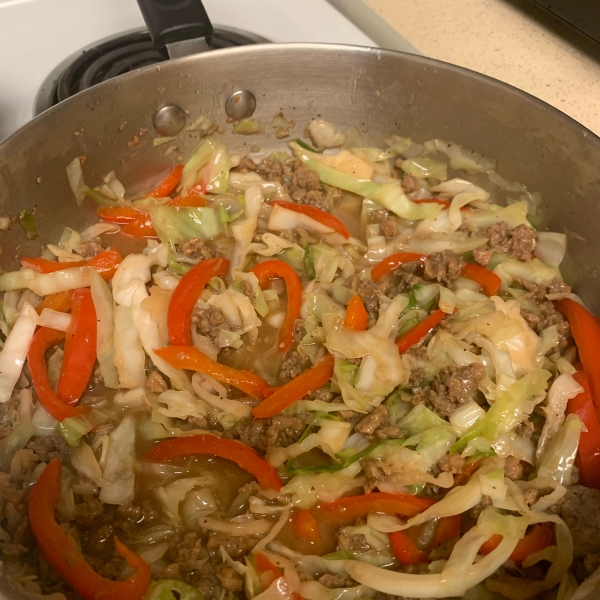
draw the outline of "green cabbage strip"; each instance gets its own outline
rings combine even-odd
[[[462,449],[469,442],[478,437],[483,437],[489,441],[493,441],[499,426],[504,420],[517,412],[525,400],[546,390],[548,380],[551,376],[551,372],[541,369],[537,369],[517,381],[501,394],[494,404],[487,412],[485,416],[481,419],[461,438],[450,447],[450,454],[454,453]]]
[[[436,203],[429,203],[417,204],[409,200],[403,192],[399,181],[385,184],[379,184],[369,180],[359,179],[353,176],[341,172],[334,168],[324,164],[318,160],[319,155],[308,152],[292,141],[290,145],[295,154],[299,158],[312,170],[317,174],[321,182],[354,193],[372,200],[404,219],[417,220],[436,217],[442,209],[442,206]]]
[[[211,208],[203,207],[175,207],[164,205],[156,205],[150,207],[149,211],[153,225],[161,241],[174,244],[189,238],[211,239],[223,231],[223,225],[220,213]]]

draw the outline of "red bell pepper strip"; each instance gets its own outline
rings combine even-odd
[[[293,515],[291,520],[292,528],[298,537],[311,543],[317,543],[321,536],[319,525],[317,521],[311,513],[306,509],[302,509]]]
[[[461,519],[459,515],[439,519],[437,523],[430,550],[426,551],[418,548],[415,543],[409,532],[412,529],[389,533],[390,542],[395,555],[399,562],[404,565],[412,565],[427,561],[431,550],[447,541],[460,537]]]
[[[325,513],[328,519],[349,520],[353,521],[370,513],[379,512],[390,514],[398,514],[408,517],[412,517],[433,505],[435,501],[426,498],[405,494],[397,494],[382,492],[375,492],[369,494],[346,497],[332,502],[319,505],[316,509]]]
[[[61,575],[74,591],[86,600],[141,600],[149,585],[151,577],[150,567],[142,558],[119,541],[117,537],[114,538],[116,552],[125,559],[128,564],[135,572],[123,581],[112,581],[101,576],[88,564],[81,553],[70,540],[62,527],[57,523],[54,512],[60,495],[61,481],[61,465],[58,457],[48,464],[31,490],[29,501],[29,522],[39,548],[50,566]]]
[[[60,312],[66,313],[70,311],[71,307],[71,291],[65,291],[46,296],[36,308],[36,310],[40,315],[44,308],[48,308]]]
[[[600,362],[600,321],[583,306],[571,299],[566,298],[558,300],[555,304],[557,309],[566,316],[570,324],[571,332],[576,343],[580,359],[589,382],[591,394],[597,413],[600,412],[600,370],[598,366]]]
[[[518,543],[510,557],[513,562],[520,563],[534,553],[544,549],[552,544],[554,537],[554,533],[553,528],[550,523],[541,523],[533,526],[530,532],[525,535]],[[479,548],[479,554],[487,555],[497,548],[501,541],[503,536],[498,534],[494,534]]]
[[[332,229],[336,232],[341,234],[344,238],[349,239],[351,234],[342,222],[342,221],[333,215],[313,206],[287,201],[279,200],[275,200],[267,203],[272,206],[280,206],[288,210],[302,214]]]
[[[430,199],[422,199],[412,200],[413,203],[420,204],[435,203],[441,205],[446,208],[449,208],[451,204],[450,201],[442,199],[436,198],[432,198]]]
[[[64,355],[62,363],[60,377],[57,388],[57,395],[65,402],[72,405],[77,404],[84,392],[92,373],[96,360],[97,318],[95,308],[90,289],[73,290],[71,298],[72,319],[66,333]]]
[[[110,280],[113,276],[123,259],[116,248],[112,248],[103,251],[94,257],[86,261],[63,262],[53,261],[41,258],[22,258],[21,262],[23,266],[30,268],[39,273],[51,273],[72,268],[87,266],[95,268],[102,277],[106,280]]]
[[[567,414],[577,414],[586,427],[587,431],[581,433],[579,443],[578,452],[575,463],[579,470],[581,484],[600,490],[600,426],[592,399],[588,377],[584,371],[577,371],[572,377],[583,387],[584,391],[568,401]]]
[[[444,517],[439,519],[437,524],[436,531],[434,535],[433,546],[440,545],[452,539],[460,538],[461,528],[461,515],[453,515],[455,516]]]
[[[344,326],[349,329],[357,331],[363,331],[367,329],[368,314],[359,295],[354,295],[349,301],[344,322]]]
[[[483,457],[465,464],[462,469],[458,472],[454,478],[454,483],[452,487],[455,487],[466,484],[475,471],[477,471],[483,462]]]
[[[199,435],[168,439],[158,444],[147,453],[145,459],[154,462],[165,462],[187,457],[193,455],[208,455],[230,460],[255,477],[263,489],[271,489],[279,491],[283,484],[276,470],[268,463],[254,450],[245,444],[236,440],[220,438],[210,434]]]
[[[141,212],[132,207],[120,206],[115,207],[101,207],[97,209],[97,216],[103,221],[116,224],[125,224],[135,220],[140,216]]]
[[[148,195],[156,198],[164,198],[170,195],[175,189],[179,183],[184,166],[182,165],[177,165],[172,168],[170,172],[154,190]]]
[[[203,196],[197,195],[189,195],[187,196],[179,196],[165,203],[169,206],[176,207],[203,207],[207,205],[207,200]]]
[[[276,391],[282,387],[281,385],[277,386],[274,386],[268,387],[263,390],[263,397],[266,398],[273,394]]]
[[[421,322],[412,328],[396,340],[396,344],[398,347],[399,353],[402,354],[419,342],[447,315],[441,309],[437,309]]]
[[[45,359],[45,351],[61,342],[65,334],[56,330],[42,327],[37,330],[32,340],[28,353],[27,358],[34,388],[39,401],[52,416],[59,421],[72,417],[80,416],[90,411],[92,407],[88,405],[84,405],[76,407],[70,406],[58,397],[52,388],[48,375]]]
[[[469,279],[478,283],[486,295],[491,296],[497,295],[502,283],[500,277],[482,266],[471,263],[466,263],[461,271],[461,276],[465,278]]]
[[[280,569],[270,561],[268,557],[261,553],[257,553],[254,557],[254,566],[258,574],[262,590],[264,591],[277,579],[284,576],[283,575]]]
[[[269,418],[279,413],[292,404],[304,397],[310,392],[328,383],[333,375],[334,361],[332,354],[328,354],[320,363],[305,371],[278,389],[264,400],[257,406],[252,409],[252,413],[255,418]]]
[[[418,548],[415,543],[405,529],[401,531],[393,532],[389,534],[390,541],[394,554],[401,565],[415,565],[420,563],[427,562],[429,553]]]
[[[136,237],[157,237],[150,214],[144,213],[140,213],[138,217],[123,226],[122,233]]]
[[[373,281],[378,282],[385,276],[403,264],[416,261],[423,261],[427,255],[410,252],[403,252],[394,254],[384,259],[371,270],[371,277]]]
[[[262,289],[268,286],[269,281],[274,278],[280,277],[284,279],[286,288],[287,302],[286,314],[280,330],[278,349],[282,352],[286,352],[290,346],[293,340],[294,324],[300,313],[302,294],[302,284],[300,279],[294,270],[291,266],[277,259],[273,259],[258,264],[249,271],[253,273],[257,276],[260,285]]]
[[[169,346],[164,348],[156,349],[155,353],[174,367],[178,369],[187,369],[206,374],[221,382],[231,385],[251,397],[262,398],[264,390],[268,388],[268,384],[264,379],[250,371],[236,369],[216,362],[196,348],[191,346]]]
[[[214,277],[225,276],[229,268],[229,260],[221,258],[212,258],[200,262],[184,274],[174,291],[168,307],[167,324],[170,343],[175,346],[192,346],[191,331],[191,315],[200,295],[209,281]]]

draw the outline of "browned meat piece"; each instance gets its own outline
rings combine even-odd
[[[451,284],[455,279],[459,277],[461,271],[464,265],[464,259],[450,250],[445,250],[442,252],[437,252],[430,255],[423,261],[423,276],[425,280],[436,281],[447,286]]]
[[[217,342],[221,330],[233,331],[237,328],[225,318],[222,312],[218,308],[209,305],[207,309],[199,309],[197,306],[192,313],[191,322],[195,324],[199,333],[208,337],[213,343]]]
[[[389,410],[384,405],[380,405],[358,422],[355,427],[356,432],[366,435],[373,435],[378,428],[389,420]]]
[[[85,497],[83,502],[75,505],[75,511],[76,515],[75,520],[76,524],[82,527],[90,527],[99,516],[103,514],[104,510],[104,504],[94,497]]]
[[[406,175],[402,178],[401,183],[402,188],[405,193],[410,193],[417,190],[421,187],[419,179],[413,176]]]
[[[360,462],[364,472],[364,473],[367,478],[367,483],[364,487],[366,493],[370,493],[382,481],[391,473],[391,469],[386,461],[378,458],[368,458]]]
[[[486,376],[484,367],[476,362],[463,367],[450,366],[441,370],[436,374],[430,388],[418,389],[411,401],[415,405],[424,403],[442,417],[451,415],[458,405],[463,404],[473,397],[479,384]]]
[[[269,158],[264,158],[256,168],[256,171],[266,180],[281,183],[283,184],[283,176],[284,170],[283,165],[281,162],[268,159]]]
[[[380,225],[382,234],[388,239],[393,238],[398,234],[397,225],[396,221],[394,217],[390,215],[386,219],[382,221]]]
[[[525,294],[524,298],[531,298],[537,301],[546,301],[546,294],[562,293],[566,294],[571,292],[570,286],[566,284],[562,278],[557,277],[546,284],[539,285],[516,276],[512,277],[516,283],[527,290],[527,294]]]
[[[267,446],[287,446],[297,441],[301,436],[307,425],[299,418],[282,414],[273,417],[266,431],[266,442]]]
[[[600,552],[600,491],[578,485],[567,487],[567,493],[557,504],[555,508],[567,525],[573,538],[575,557],[584,557],[589,554]]]
[[[95,238],[81,243],[81,254],[85,260],[92,258],[104,250],[105,248],[99,238]]]
[[[284,167],[286,174],[286,180],[289,195],[292,200],[300,203],[314,206],[322,210],[329,211],[329,205],[326,194],[322,188],[318,177],[315,172],[305,166],[299,158],[296,161],[287,163]]]
[[[117,507],[116,512],[118,516],[125,519],[136,523],[142,520],[144,516],[144,512],[141,506],[133,503],[122,505]]]
[[[534,488],[530,488],[524,491],[524,500],[527,505],[531,506],[536,503],[539,498],[540,494],[538,489]]]
[[[264,452],[268,446],[278,446],[285,447],[298,441],[306,427],[306,425],[300,418],[283,415],[278,415],[270,419],[258,419],[248,418],[240,419],[227,434],[228,437],[232,437],[262,452]]]
[[[380,303],[379,298],[380,289],[379,285],[370,279],[362,279],[357,275],[352,275],[348,281],[348,287],[359,295],[366,309],[370,313],[378,312]]]
[[[358,584],[346,574],[323,574],[318,580],[319,583],[324,586],[331,589],[346,588],[354,586]]]
[[[104,524],[95,530],[91,535],[85,548],[97,556],[108,556],[113,552],[114,546],[113,537],[114,539],[114,529],[112,525],[108,524]]]
[[[60,433],[55,433],[51,436],[47,437],[41,437],[37,436],[31,439],[26,446],[27,449],[31,449],[39,457],[40,461],[47,462],[57,457],[60,457],[62,462],[68,460],[70,453],[70,447]]]
[[[238,420],[226,435],[233,438],[238,439],[244,443],[260,451],[264,452],[267,446],[266,439],[266,430],[269,424],[267,419],[254,419],[250,417]]]
[[[340,410],[336,412],[341,418],[347,421],[353,419],[359,414],[354,411],[350,410]],[[337,396],[333,398],[332,403],[344,404],[342,396]]]
[[[492,256],[494,251],[492,249],[482,248],[475,248],[473,251],[473,256],[475,261],[479,264],[483,266],[487,266]]]
[[[406,387],[410,389],[420,386],[426,378],[426,371],[422,368],[418,368],[411,372],[409,379],[406,385]]]
[[[303,371],[304,359],[296,352],[291,352],[282,360],[279,371],[279,380],[284,383],[287,383],[299,375]]]
[[[556,350],[562,351],[572,345],[570,326],[563,314],[556,310],[554,303],[548,300],[537,301],[538,313],[524,309],[521,310],[521,314],[531,328],[538,334],[549,326],[556,325],[558,333],[558,339],[556,345],[548,350],[547,354],[553,354]]]
[[[487,228],[485,232],[490,247],[493,251],[505,254],[518,260],[525,261],[531,260],[531,256],[536,243],[535,232],[524,224],[518,226],[514,228],[510,228],[506,222],[502,221]]]
[[[457,452],[456,454],[446,455],[444,456],[438,461],[437,466],[441,471],[456,474],[460,472],[465,464],[465,461]]]
[[[403,432],[397,427],[389,425],[383,425],[375,431],[375,438],[380,440],[397,439],[403,436]]]
[[[337,533],[338,547],[337,545],[338,550],[354,552],[366,552],[370,550],[370,546],[368,543],[364,534],[348,534],[343,528]]]
[[[326,402],[331,402],[334,396],[333,393],[324,387],[322,387],[315,390],[309,392],[308,397],[311,399],[315,399],[320,400]]]
[[[20,396],[14,396],[7,402],[0,404],[0,439],[4,439],[13,429],[15,425],[14,418],[18,406],[20,402]]]
[[[301,320],[297,320],[294,327],[294,338],[293,338],[295,342],[299,342],[303,339],[307,332],[304,323],[305,322]]]
[[[247,157],[242,157],[236,169],[241,172],[246,173],[250,171],[257,171],[257,166],[253,160]]]
[[[168,385],[161,373],[157,371],[152,371],[148,376],[146,380],[145,386],[148,392],[156,394],[160,394],[168,390]]]
[[[231,567],[227,566],[219,573],[216,574],[222,586],[227,592],[231,592],[240,591],[243,589],[243,580]]]
[[[237,536],[233,537],[223,533],[216,533],[209,536],[206,546],[211,554],[215,554],[219,552],[219,549],[222,545],[229,555],[231,557],[235,559],[240,558],[252,550],[259,540],[249,536]]]
[[[520,460],[512,456],[508,456],[505,460],[505,476],[509,478],[514,481],[518,480],[523,478],[523,467]]]
[[[204,417],[197,417],[189,416],[186,422],[189,426],[195,429],[206,429],[208,426],[208,420]]]
[[[484,495],[479,503],[474,507],[473,507],[469,513],[469,516],[476,520],[484,509],[492,505],[492,501],[490,497],[486,495]]]
[[[177,245],[179,252],[191,260],[196,260],[198,261],[213,258],[213,253],[201,238],[189,238],[178,243]]]
[[[535,429],[535,425],[528,417],[527,419],[518,424],[515,429],[515,432],[526,439],[531,439],[534,433]]]

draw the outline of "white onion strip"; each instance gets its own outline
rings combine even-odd
[[[66,332],[72,321],[72,316],[67,313],[59,312],[49,308],[44,308],[41,313],[38,320],[38,325],[41,327],[45,327]]]

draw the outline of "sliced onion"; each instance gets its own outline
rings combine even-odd
[[[269,230],[279,231],[294,230],[298,227],[302,226],[318,234],[326,234],[333,233],[333,229],[301,213],[289,210],[281,206],[274,206],[273,210],[269,219],[268,226]]]

